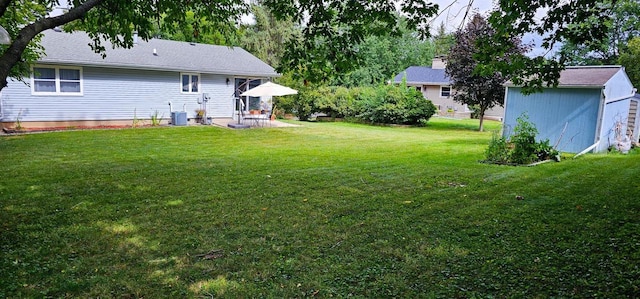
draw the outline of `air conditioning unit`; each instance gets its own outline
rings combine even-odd
[[[173,111],[175,112],[171,112],[171,121],[173,125],[178,126],[186,126],[187,124],[187,113],[184,111]]]

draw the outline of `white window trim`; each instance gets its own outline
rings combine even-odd
[[[179,84],[180,92],[183,94],[200,94],[201,92],[201,75],[198,73],[180,73],[179,80]],[[190,76],[189,85],[189,91],[185,92],[182,88],[182,78],[185,74]],[[198,78],[198,85],[197,87],[198,91],[196,92],[191,92],[192,88],[191,81],[192,83],[191,76],[197,76]]]
[[[440,98],[450,98],[452,93],[452,89],[451,86],[440,86],[440,90],[439,95]],[[444,96],[442,95],[443,89],[444,87],[448,87],[449,89],[449,96]]]
[[[56,96],[83,96],[84,91],[83,84],[84,86],[83,73],[83,68],[81,67],[58,65],[35,65],[31,67],[31,95]],[[55,70],[55,76],[56,92],[39,92],[35,90],[35,73],[34,68],[49,68]],[[80,85],[80,92],[61,92],[60,82],[61,82],[59,69],[71,69],[79,71]]]

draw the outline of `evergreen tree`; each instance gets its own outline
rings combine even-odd
[[[455,41],[454,35],[446,32],[444,23],[440,23],[439,28],[438,26],[437,34],[433,37],[433,41],[435,49],[435,56],[447,56],[451,48]]]
[[[252,5],[252,12],[255,19],[255,24],[248,26],[241,41],[242,47],[270,65],[277,68],[281,63],[282,58],[286,49],[285,45],[291,38],[299,38],[299,30],[290,17],[282,20],[278,19],[271,13],[267,7],[258,4]]]

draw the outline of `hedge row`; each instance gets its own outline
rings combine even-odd
[[[302,88],[296,96],[278,99],[278,107],[294,114],[301,120],[307,120],[316,113],[322,113],[334,118],[342,118],[351,121],[370,123],[389,124],[424,125],[436,112],[436,108],[431,101],[425,99],[422,93],[410,87],[391,85],[383,85],[375,87],[358,87],[354,88],[336,87]]]

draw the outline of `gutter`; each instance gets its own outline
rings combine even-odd
[[[581,85],[563,85],[559,84],[559,85],[555,87],[551,86],[543,86],[543,89],[563,88],[572,89],[601,89],[605,87],[602,85],[587,85],[589,84]],[[505,83],[504,85],[507,87],[517,87],[522,88],[523,86],[512,84],[514,83]]]
[[[624,96],[618,97],[610,100],[606,100],[605,103],[606,104],[615,102],[627,99],[635,96],[636,92],[636,89],[634,88],[631,94]]]
[[[186,72],[208,74],[231,76],[245,76],[268,77],[280,77],[283,75],[276,72],[252,72],[228,70],[216,70],[194,69],[171,67],[164,67],[144,65],[124,64],[91,63],[79,61],[66,61],[60,60],[59,62],[42,60],[44,61],[38,61],[37,64],[46,65],[66,65],[88,67],[107,68],[135,70],[163,71],[170,72]]]

